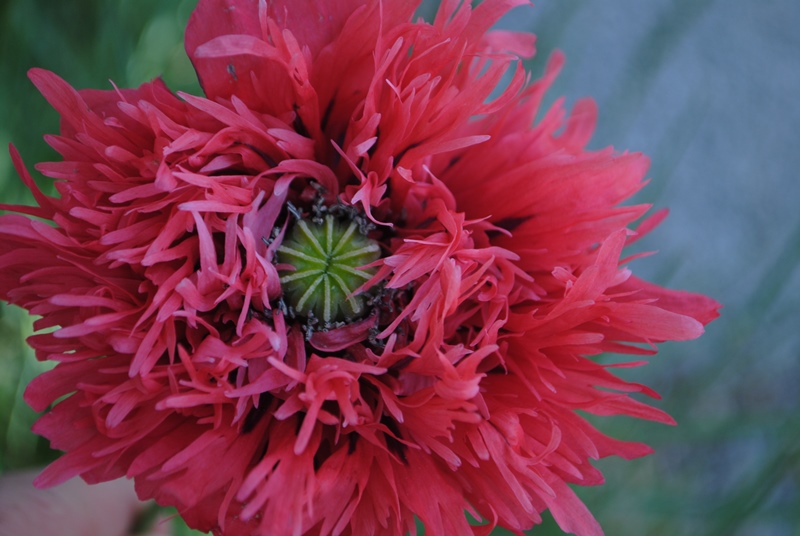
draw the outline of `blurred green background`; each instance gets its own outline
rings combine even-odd
[[[723,315],[700,341],[665,345],[648,367],[624,372],[625,378],[650,384],[665,397],[658,405],[678,419],[677,429],[625,419],[602,419],[602,430],[627,439],[645,440],[656,448],[656,454],[633,462],[611,459],[598,462],[609,480],[605,486],[577,490],[609,535],[800,535],[800,314],[800,181],[796,178],[800,164],[800,2],[789,0],[618,0],[614,2],[540,0],[535,9],[521,8],[502,21],[502,26],[537,33],[539,55],[527,65],[538,76],[548,53],[557,48],[566,51],[568,62],[549,99],[565,94],[569,103],[586,94],[597,98],[601,120],[592,146],[643,151],[652,157],[651,183],[636,199],[671,209],[671,217],[639,245],[639,250],[661,250],[658,255],[637,261],[632,267],[640,275],[668,286],[710,294],[724,304]],[[14,142],[29,165],[57,158],[42,140],[42,134],[58,132],[58,117],[28,81],[25,72],[35,66],[53,70],[76,87],[110,88],[109,80],[130,88],[161,74],[173,90],[200,92],[182,46],[182,29],[197,0],[6,0],[0,3],[0,143]],[[4,305],[0,311],[0,472],[44,464],[55,455],[28,430],[36,416],[21,400],[24,385],[48,365],[37,363],[23,341],[32,328],[24,312]],[[32,197],[21,187],[5,151],[0,151],[0,196],[3,202],[32,203]],[[550,519],[531,534],[561,534]],[[429,15],[437,2],[426,2],[419,12]]]

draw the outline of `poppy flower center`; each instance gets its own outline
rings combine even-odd
[[[321,217],[298,219],[278,249],[281,264],[290,267],[279,271],[285,302],[298,315],[320,320],[327,324],[352,321],[362,315],[366,308],[364,295],[353,293],[374,275],[375,268],[363,268],[380,257],[381,249],[377,242],[363,234],[357,221],[328,214]]]

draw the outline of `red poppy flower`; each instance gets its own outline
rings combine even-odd
[[[623,381],[593,358],[604,352],[652,354],[658,341],[695,339],[716,315],[717,303],[702,296],[660,288],[635,278],[620,258],[624,246],[659,221],[660,213],[629,229],[650,207],[620,205],[642,186],[648,163],[642,154],[585,150],[597,115],[592,101],[581,101],[567,114],[558,100],[535,124],[543,94],[561,67],[562,56],[554,55],[542,80],[530,84],[519,60],[534,53],[533,35],[488,30],[499,17],[525,0],[486,0],[476,7],[445,0],[432,23],[410,22],[417,3],[398,0],[281,1],[201,0],[188,25],[185,44],[207,96],[174,95],[158,80],[134,90],[76,91],[50,71],[32,70],[31,80],[62,116],[61,134],[46,139],[64,158],[36,168],[56,181],[57,198],[41,194],[12,147],[15,168],[36,197],[37,207],[3,206],[18,213],[1,217],[0,293],[38,317],[30,342],[40,359],[59,363],[29,384],[25,399],[43,415],[34,428],[66,454],[42,472],[37,484],[48,487],[78,475],[91,482],[133,477],[139,496],[177,507],[190,526],[220,534],[402,534],[415,531],[415,517],[433,534],[488,533],[495,525],[525,531],[548,508],[564,531],[593,536],[602,530],[567,484],[598,485],[603,477],[588,461],[613,454],[628,459],[650,453],[648,446],[608,438],[577,414],[627,415],[671,424],[670,416],[628,396],[632,391],[657,396],[648,387]],[[471,528],[465,512],[486,522]]]

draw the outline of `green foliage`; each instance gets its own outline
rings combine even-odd
[[[119,87],[133,87],[161,75],[172,89],[200,93],[193,69],[183,50],[183,30],[196,0],[86,0],[63,2],[48,0],[5,0],[0,7],[0,148],[14,142],[30,170],[36,162],[55,160],[58,155],[43,142],[42,135],[58,133],[58,116],[28,80],[26,73],[33,66],[52,70],[76,88],[112,88],[111,81]],[[0,308],[0,474],[8,470],[45,465],[57,456],[44,441],[29,430],[37,416],[23,401],[22,394],[27,383],[52,365],[37,362],[24,340],[32,331],[32,322],[23,310],[3,304]],[[32,204],[33,198],[18,179],[6,150],[0,151],[0,197],[3,203]],[[188,536],[201,534],[191,530],[177,516],[171,522],[176,536]],[[53,193],[52,182],[33,174],[44,191]]]
[[[200,92],[193,69],[183,51],[182,37],[185,24],[196,0],[85,0],[74,2],[54,2],[50,0],[7,0],[0,8],[0,112],[0,147],[13,141],[28,164],[55,159],[57,155],[42,142],[42,134],[58,132],[58,117],[28,79],[25,73],[34,66],[54,71],[76,88],[112,89],[111,81],[121,87],[133,87],[160,75],[173,89]],[[21,186],[14,173],[7,153],[4,149],[0,154],[0,191],[4,202],[30,202],[32,198]]]

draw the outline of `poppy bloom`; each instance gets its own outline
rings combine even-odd
[[[190,526],[217,534],[406,534],[420,521],[431,534],[486,534],[496,525],[518,532],[538,523],[547,508],[565,532],[600,535],[600,527],[567,484],[598,485],[603,478],[588,460],[614,455],[629,459],[650,453],[648,446],[607,438],[575,411],[673,422],[667,414],[628,396],[633,392],[657,396],[649,387],[621,380],[595,358],[602,353],[655,354],[654,342],[694,339],[716,315],[717,303],[703,296],[660,288],[634,277],[621,256],[624,246],[659,223],[661,212],[634,226],[650,207],[621,204],[641,187],[649,162],[642,154],[586,149],[597,115],[592,101],[579,101],[568,114],[560,102],[541,112],[542,97],[564,62],[554,54],[542,79],[531,84],[519,61],[534,54],[534,36],[490,29],[499,17],[525,0],[444,1],[432,23],[412,22],[416,2],[401,0],[200,0],[186,30],[186,47],[206,95],[172,94],[159,79],[132,90],[75,90],[53,73],[33,69],[30,79],[62,117],[61,133],[46,140],[64,159],[36,166],[56,183],[56,198],[40,192],[13,147],[11,160],[39,206],[8,206],[0,221],[0,295],[38,316],[30,342],[38,357],[58,364],[28,385],[26,401],[43,415],[33,429],[66,453],[39,476],[38,486],[52,486],[79,474],[88,482],[134,478],[138,496],[176,507]],[[485,523],[470,527],[466,512]]]

